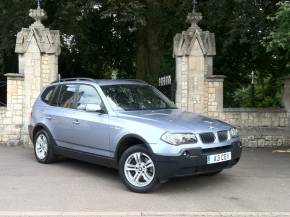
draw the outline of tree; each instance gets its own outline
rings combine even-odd
[[[281,75],[279,63],[276,62],[271,53],[267,52],[261,42],[265,36],[267,36],[271,30],[271,22],[267,17],[273,14],[277,7],[276,4],[277,1],[263,0],[258,1],[238,0],[229,1],[225,0],[214,1],[214,0],[202,1],[201,9],[204,15],[204,19],[202,25],[204,29],[208,29],[216,34],[217,55],[214,59],[214,73],[226,75],[225,85],[225,106],[236,107],[242,106],[239,102],[244,103],[239,100],[235,100],[235,96],[234,92],[240,89],[247,87],[251,81],[250,75],[253,70],[256,73],[258,82],[265,87],[263,94],[269,97],[276,98],[276,93],[280,89],[273,89],[269,92],[263,83],[265,79],[270,76],[272,78],[269,84],[272,87],[278,87],[279,79]]]
[[[31,6],[31,1],[27,0],[0,0],[0,25],[1,29],[0,36],[0,80],[5,73],[14,72],[14,73],[18,71],[17,66],[17,57],[14,52],[15,46],[16,34],[25,24],[28,25],[30,20],[31,20],[28,16],[28,11]]]
[[[290,55],[290,1],[285,1],[287,2],[281,2],[277,4],[279,7],[277,11],[274,15],[269,18],[272,22],[273,29],[271,31],[268,36],[264,38],[264,44],[267,49],[268,52],[272,54],[276,61],[280,61],[281,63],[279,68],[283,74],[290,74],[289,69],[290,71],[290,59],[289,61]]]
[[[135,61],[136,67],[136,78],[141,79],[153,84],[157,84],[159,76],[163,75],[174,74],[174,62],[172,58],[172,43],[174,35],[185,28],[185,21],[188,9],[190,8],[190,1],[174,0],[169,1],[163,0],[137,0],[133,1],[123,0],[110,0],[108,9],[104,14],[116,17],[114,21],[120,24],[129,23],[129,27],[134,34],[135,38],[134,42],[136,47],[135,53],[136,57]]]
[[[177,0],[79,0],[69,1],[45,0],[42,6],[48,13],[48,19],[44,24],[52,29],[57,29],[61,31],[62,52],[59,61],[59,71],[63,77],[88,76],[98,78],[109,78],[113,75],[119,78],[139,78],[156,85],[160,76],[169,75],[175,75],[175,64],[172,56],[173,36],[189,27],[185,20],[192,7],[191,1]],[[277,1],[271,0],[217,0],[199,0],[198,10],[202,12],[204,19],[200,24],[203,29],[216,33],[217,55],[214,59],[214,73],[226,75],[225,88],[225,106],[233,106],[237,107],[245,104],[242,100],[247,98],[249,92],[242,91],[248,88],[251,80],[249,76],[252,71],[256,71],[257,79],[257,98],[259,106],[270,105],[278,105],[277,100],[281,75],[289,73],[289,3],[285,2],[276,6]],[[36,2],[29,0],[0,0],[0,66],[1,74],[9,72],[17,72],[17,57],[14,52],[16,33],[23,27],[28,27],[33,21],[28,15],[28,9],[36,7]],[[267,104],[261,101],[266,97],[273,100],[267,100]],[[244,93],[245,97],[240,98],[240,93]]]

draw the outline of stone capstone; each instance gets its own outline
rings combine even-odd
[[[58,30],[50,30],[47,28],[37,28],[31,27],[33,28],[23,28],[22,31],[17,34],[16,45],[15,52],[19,54],[22,54],[26,52],[32,40],[35,39],[38,47],[41,53],[50,54],[54,54],[59,55],[61,51],[60,46],[60,34]]]

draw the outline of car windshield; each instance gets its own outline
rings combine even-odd
[[[119,111],[123,111],[146,110],[150,110],[171,109],[176,109],[176,107],[173,102],[172,102],[155,88],[151,86],[147,85],[129,84],[122,85],[118,84],[119,85],[106,85],[101,87],[109,102],[113,109]]]

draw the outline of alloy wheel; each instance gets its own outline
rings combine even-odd
[[[37,156],[40,160],[44,160],[47,156],[48,150],[48,141],[45,135],[43,134],[39,134],[36,140],[35,145],[35,152]]]
[[[124,167],[124,173],[127,180],[133,185],[137,187],[143,187],[148,185],[153,181],[155,173],[155,166],[153,160],[146,154],[141,152],[138,152],[131,154],[126,160]]]

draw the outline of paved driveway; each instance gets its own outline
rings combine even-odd
[[[49,165],[43,165],[36,162],[31,149],[17,148],[0,148],[0,216],[2,211],[14,211],[25,212],[38,211],[69,212],[128,212],[132,213],[141,211],[148,212],[217,212],[221,211],[230,212],[290,212],[290,153],[274,153],[269,149],[245,149],[240,163],[232,169],[227,170],[215,177],[209,177],[199,176],[175,179],[161,186],[157,191],[147,194],[138,194],[128,191],[122,184],[115,170],[71,160],[65,160]]]

